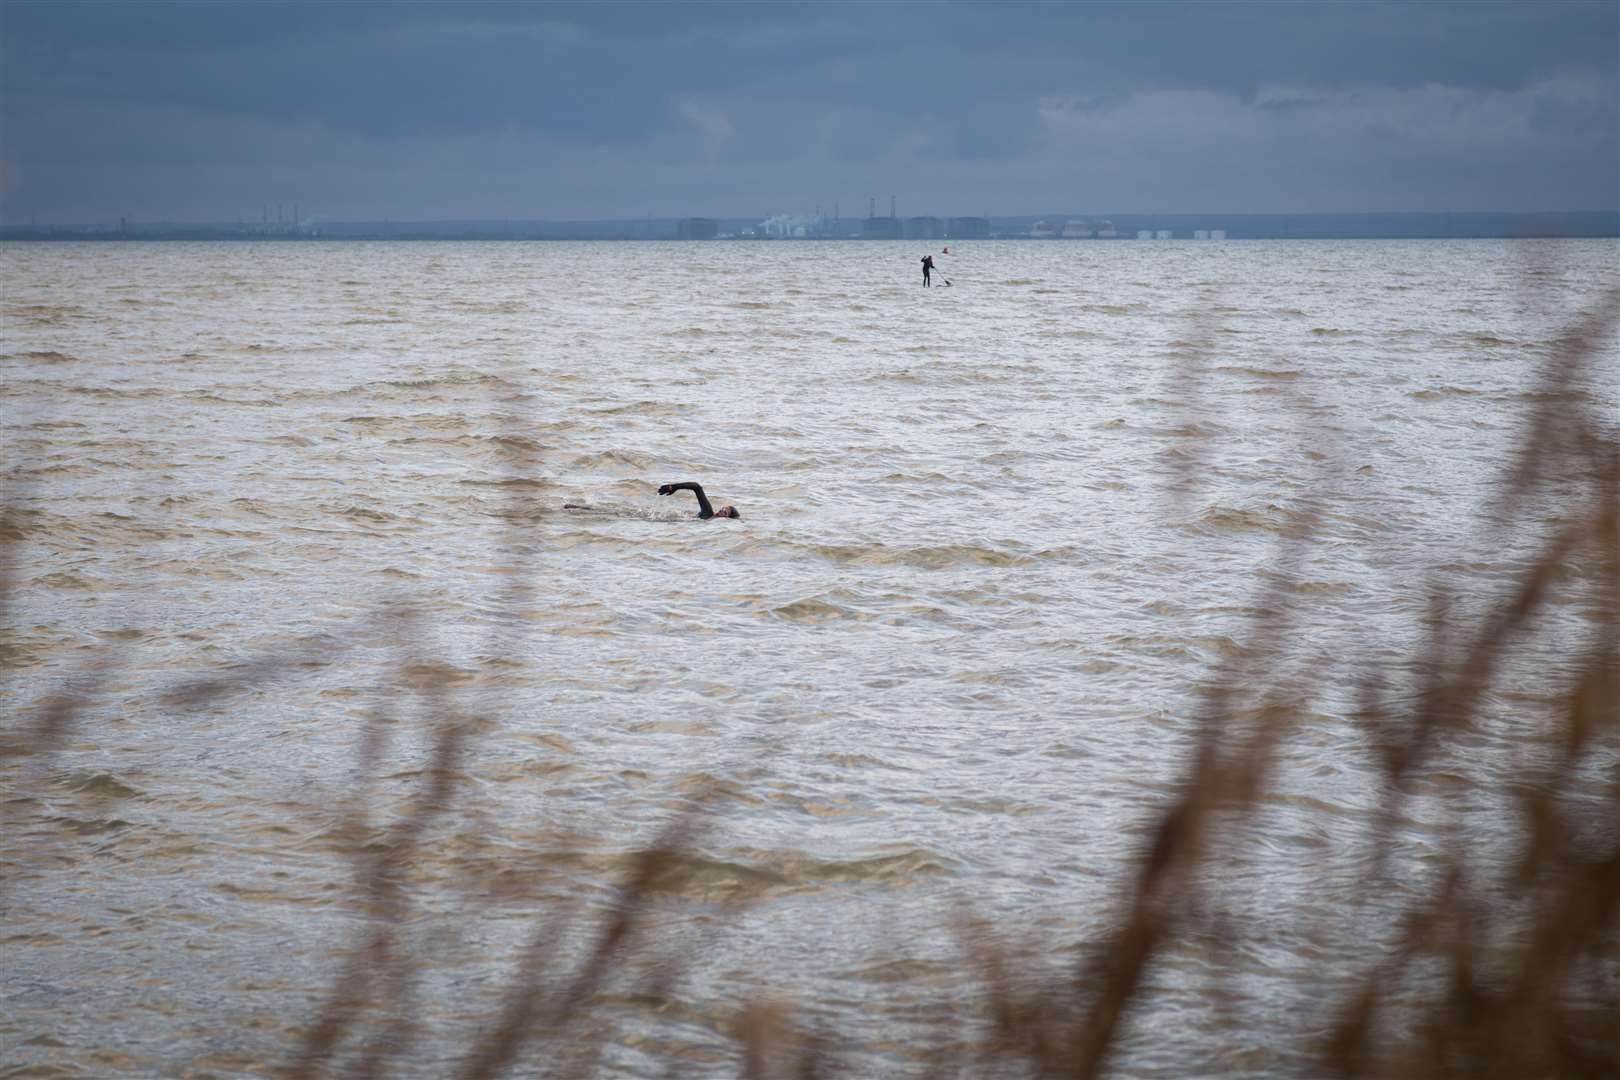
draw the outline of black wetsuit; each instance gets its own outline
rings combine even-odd
[[[711,519],[717,515],[700,484],[693,482],[662,485],[657,492],[661,495],[669,495],[682,490],[689,490],[693,492],[699,504],[700,509],[698,517],[705,520]],[[740,514],[732,507],[728,506],[723,508],[718,516],[739,518]]]
[[[931,286],[930,276],[933,268],[933,262],[931,254],[922,257],[922,263],[923,283],[926,288]]]

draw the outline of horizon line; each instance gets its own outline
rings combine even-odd
[[[1620,218],[1620,207],[1555,210],[1405,210],[1205,211],[1197,210],[1113,211],[1054,211],[995,214],[929,214],[834,217],[823,214],[715,214],[649,215],[629,217],[528,217],[506,216],[466,217],[380,217],[328,218],[307,215],[295,220],[206,219],[138,218],[128,214],[107,218],[70,221],[20,222],[0,214],[0,230],[78,228],[125,224],[147,227],[244,227],[316,225],[383,225],[393,227],[415,225],[557,225],[640,224],[694,220],[733,221],[763,221],[775,216],[818,218],[825,221],[856,222],[868,220],[892,220],[968,218],[989,221],[1046,218],[1092,219],[1127,218],[1260,218],[1281,219],[1323,217],[1350,218],[1391,217],[1576,217],[1609,215]]]

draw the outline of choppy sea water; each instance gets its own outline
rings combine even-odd
[[[1187,757],[1199,686],[1249,647],[1256,620],[1287,597],[1298,733],[1231,915],[1252,932],[1234,983],[1213,993],[1194,953],[1163,972],[1120,1057],[1125,1075],[1182,1075],[1214,1047],[1247,1074],[1291,1066],[1265,1021],[1332,987],[1345,948],[1322,883],[1355,881],[1373,803],[1370,760],[1349,717],[1365,670],[1410,661],[1436,580],[1467,601],[1495,598],[1530,556],[1483,525],[1557,337],[1620,279],[1613,241],[971,243],[938,260],[950,287],[919,288],[920,244],[55,244],[0,247],[5,490],[13,587],[5,617],[5,712],[26,719],[75,686],[94,688],[64,747],[48,758],[0,758],[6,797],[0,1062],[46,1075],[258,1075],[287,1062],[363,927],[343,821],[363,794],[385,824],[424,784],[423,714],[439,702],[471,724],[452,812],[432,826],[411,871],[409,941],[420,962],[421,1075],[442,1075],[496,1007],[537,924],[557,925],[556,966],[584,948],[635,852],[700,793],[709,807],[681,874],[656,897],[653,950],[683,958],[669,1004],[646,1006],[633,969],[617,982],[604,1069],[630,1075],[736,1070],[728,1035],[741,1001],[770,995],[799,1003],[869,1076],[929,1068],[978,999],[951,924],[964,906],[1049,949],[1054,973],[1102,926]],[[1572,608],[1551,626],[1549,654],[1509,675],[1504,712],[1525,706],[1589,614]],[[1613,344],[1569,402],[1614,418],[1620,405]],[[698,522],[691,496],[658,497],[659,484],[692,479],[742,519]],[[176,686],[225,674],[248,684],[194,709],[169,699]],[[1411,888],[1445,833],[1410,821]],[[374,767],[361,767],[367,724],[392,734]],[[1489,777],[1456,777],[1490,820]]]

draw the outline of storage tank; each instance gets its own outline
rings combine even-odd
[[[903,224],[903,236],[907,239],[935,239],[942,238],[945,234],[945,226],[943,221],[937,217],[925,216],[916,216],[905,220]]]

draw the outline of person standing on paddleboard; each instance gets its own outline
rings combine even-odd
[[[931,287],[930,275],[934,267],[933,258],[931,254],[921,257],[923,281],[924,287]]]

